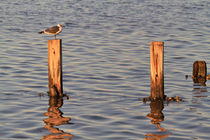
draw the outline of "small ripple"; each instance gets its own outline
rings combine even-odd
[[[110,119],[102,116],[96,115],[83,115],[81,117],[89,120],[100,121],[104,121],[102,122],[107,121]]]

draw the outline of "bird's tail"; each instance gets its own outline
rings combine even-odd
[[[45,33],[43,32],[45,31],[41,31],[37,33],[42,34]]]

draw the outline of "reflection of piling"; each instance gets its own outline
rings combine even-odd
[[[156,101],[151,101],[150,105],[151,111],[148,115],[147,113],[147,118],[150,118],[153,125],[154,123],[160,130],[161,131],[166,131],[166,129],[165,129],[160,126],[160,122],[164,121],[164,113],[163,115],[162,111],[164,108],[163,100],[154,100]]]
[[[193,72],[192,76],[194,83],[198,83],[205,84],[207,77],[206,79],[207,75],[207,69],[206,62],[204,61],[195,61],[193,65]]]
[[[163,71],[164,61],[164,42],[151,42],[150,51],[150,61],[151,79],[151,94],[150,98],[155,99],[164,99],[164,75]]]
[[[147,115],[147,118],[148,116],[151,120],[152,118],[152,123],[155,124],[156,124],[163,121],[164,120],[164,116],[162,112],[162,111],[164,108],[163,101],[159,100],[155,101],[151,101],[150,105],[151,111],[152,112]]]
[[[53,40],[48,40],[48,66],[49,90],[49,95],[52,96],[63,96],[62,76],[62,40],[60,39],[57,39]]]
[[[73,136],[72,134],[64,132],[64,131],[55,127],[57,126],[65,124],[69,124],[69,121],[72,119],[69,117],[63,117],[63,112],[58,108],[62,107],[63,103],[63,97],[51,96],[50,97],[49,102],[49,106],[48,111],[43,115],[50,117],[43,120],[45,124],[45,128],[51,133],[47,135],[42,138],[42,140],[62,139],[68,139],[70,140]]]

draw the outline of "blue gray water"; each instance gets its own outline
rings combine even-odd
[[[0,47],[0,131],[0,139],[44,139],[52,139],[99,140],[137,140],[141,139],[152,140],[159,140],[163,139],[172,140],[209,140],[210,126],[210,85],[208,80],[205,86],[195,86],[191,78],[185,79],[185,75],[191,75],[193,62],[197,60],[205,60],[209,71],[210,63],[209,59],[210,45],[210,0],[129,0],[72,0],[68,1],[60,0],[45,0],[41,1],[29,0],[0,0]],[[152,41],[165,41],[164,67],[165,71],[165,95],[170,96],[180,96],[185,101],[178,103],[174,102],[161,104],[162,116],[157,122],[147,116],[154,108],[149,102],[143,103],[142,98],[150,96],[150,79],[149,48]],[[66,25],[63,32],[56,37],[63,39],[63,75],[64,93],[70,96],[70,100],[66,98],[55,100],[47,97],[48,87],[47,40],[53,39],[53,36],[36,34],[41,30],[59,23]]]

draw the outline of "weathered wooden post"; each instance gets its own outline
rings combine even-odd
[[[48,40],[48,69],[49,87],[49,96],[63,96],[63,92],[62,77],[62,40],[60,39],[57,39],[53,40]]]
[[[151,42],[150,47],[150,62],[151,80],[151,94],[150,98],[154,100],[157,99],[163,99],[165,98],[164,93],[164,42]]]
[[[193,71],[192,76],[194,83],[205,83],[207,78],[207,69],[206,62],[204,61],[195,61],[193,65]]]

